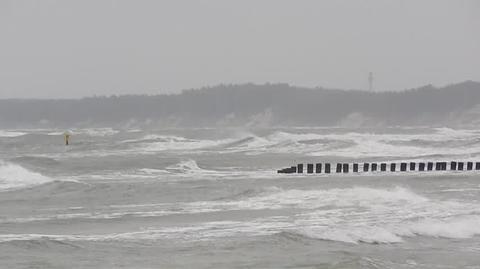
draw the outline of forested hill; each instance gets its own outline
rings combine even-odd
[[[233,85],[224,85],[194,90],[187,90],[175,95],[132,95],[63,100],[0,100],[0,128],[34,127],[115,126],[140,126],[149,125],[158,127],[255,126],[345,126],[356,127],[360,126],[439,125],[480,125],[480,83],[468,81],[439,88],[429,86],[398,92],[369,92],[353,90],[335,90],[319,88],[314,89],[290,86],[286,84],[273,84],[257,85],[253,84]]]

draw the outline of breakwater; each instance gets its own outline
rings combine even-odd
[[[334,173],[350,173],[373,172],[399,172],[416,171],[420,172],[435,171],[465,171],[480,170],[480,162],[474,162],[470,161],[466,162],[454,161],[447,162],[443,161],[438,161],[436,162],[402,162],[398,163],[394,162],[383,162],[379,163],[375,162],[355,163],[305,163],[307,164],[302,163],[289,167],[278,170],[277,173],[294,174],[301,174],[305,173],[310,174],[316,174],[323,173],[327,174]]]

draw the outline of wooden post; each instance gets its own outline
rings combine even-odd
[[[349,164],[348,163],[344,163],[343,166],[343,171],[344,173],[348,173],[349,171]]]
[[[325,173],[329,174],[331,171],[331,164],[329,163],[325,163]]]
[[[416,163],[414,162],[410,162],[410,171],[415,171],[416,167]]]
[[[387,164],[385,163],[381,163],[380,167],[382,172],[385,172],[387,168]]]
[[[369,163],[364,163],[363,167],[363,171],[366,172],[370,171],[369,170]]]
[[[473,162],[467,162],[467,170],[473,170]]]
[[[309,173],[310,174],[314,172],[314,165],[312,164],[307,164],[307,173]]]
[[[297,173],[303,173],[303,164],[298,164],[297,167]]]
[[[321,173],[322,171],[322,163],[317,163],[316,166],[316,173]]]
[[[450,163],[450,170],[457,170],[457,162],[453,161]]]
[[[447,170],[447,162],[443,162],[442,165],[442,170],[445,171]]]
[[[395,172],[396,170],[396,163],[391,163],[390,166],[390,170],[391,172]]]
[[[433,169],[433,162],[427,162],[427,169],[428,171],[432,171]]]
[[[475,170],[480,170],[480,162],[472,162],[474,161],[463,162],[451,161],[449,165],[448,162],[441,161],[437,162],[418,162],[418,171],[444,171],[448,170],[448,165],[452,171]],[[397,163],[369,163],[365,162],[362,167],[364,172],[375,171],[378,169],[383,172],[387,171],[387,165],[389,165],[389,170],[392,172],[396,172],[397,168]],[[304,173],[304,164],[296,164],[298,165],[277,170],[277,173],[284,174],[298,173],[300,174]],[[306,163],[306,173],[310,174],[315,173],[322,173],[322,163]],[[399,171],[405,172],[409,169],[411,171],[415,171],[417,167],[417,162],[401,162],[399,165]],[[350,163],[336,163],[336,173],[349,173],[350,169]],[[330,174],[332,168],[330,163],[324,163],[324,173]],[[352,163],[352,171],[356,173],[360,172],[360,163]]]
[[[358,163],[354,163],[353,166],[353,172],[358,172],[359,167]]]
[[[425,163],[419,163],[419,171],[425,171],[425,165],[426,167]]]

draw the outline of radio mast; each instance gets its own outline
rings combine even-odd
[[[371,72],[369,72],[368,80],[369,84],[369,90],[370,92],[373,91],[373,82],[374,78],[373,77],[373,73]]]

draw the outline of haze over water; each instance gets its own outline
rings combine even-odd
[[[71,146],[63,146],[62,129],[0,130],[0,266],[6,268],[322,268],[480,268],[480,182],[476,171],[409,172],[314,175],[279,175],[275,170],[302,162],[426,161],[477,160],[480,152],[479,129],[420,128],[292,128],[237,129],[239,128],[165,129],[73,129]]]
[[[447,171],[360,172],[321,174],[281,174],[276,171],[301,163],[356,163],[391,162],[480,162],[480,0],[421,0],[327,0],[157,1],[101,0],[0,0],[0,269],[41,268],[317,268],[459,268],[480,269],[480,171]]]

